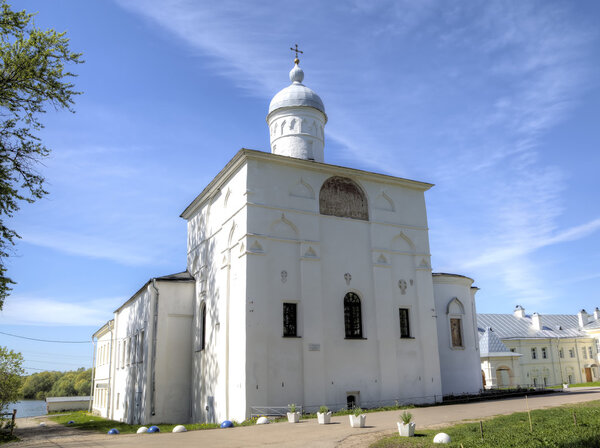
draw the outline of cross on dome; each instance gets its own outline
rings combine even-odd
[[[295,52],[295,61],[294,59],[295,64],[298,64],[299,62],[298,53],[303,54],[303,51],[302,51],[298,49],[298,45],[296,42],[295,47],[295,48],[290,47],[290,50]]]

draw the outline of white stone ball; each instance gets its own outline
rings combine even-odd
[[[46,423],[44,422],[40,422],[39,426],[42,427],[46,426]]]
[[[449,435],[445,433],[437,433],[433,440],[434,445],[435,444],[447,444],[451,442],[451,439]]]
[[[172,431],[174,433],[187,432],[187,429],[182,425],[178,425],[174,427]]]
[[[136,432],[138,434],[147,433],[148,429],[148,427],[143,426],[139,428],[138,429]]]
[[[268,424],[269,422],[268,418],[263,416],[258,418],[256,423],[257,425],[264,424]]]

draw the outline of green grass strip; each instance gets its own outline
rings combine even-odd
[[[432,443],[433,437],[440,432],[444,432],[451,436],[452,443],[444,446],[469,448],[474,447],[507,448],[511,447],[526,448],[600,448],[600,400],[578,405],[570,405],[548,409],[531,411],[534,432],[530,432],[528,417],[526,412],[515,413],[510,415],[491,418],[483,421],[484,437],[482,442],[479,421],[471,423],[460,424],[437,430],[417,430],[413,438],[401,437],[397,435],[384,438],[371,445],[371,448],[391,448],[440,447]]]

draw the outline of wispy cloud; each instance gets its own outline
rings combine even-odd
[[[599,228],[596,220],[562,231],[556,222],[564,211],[563,197],[570,172],[546,162],[540,147],[547,132],[563,120],[583,95],[589,70],[589,49],[598,36],[584,26],[575,25],[567,5],[544,2],[367,2],[358,0],[333,4],[310,2],[302,8],[284,1],[276,6],[227,0],[208,6],[184,0],[155,1],[117,1],[121,6],[178,38],[193,51],[210,58],[211,67],[247,93],[267,99],[287,83],[283,72],[288,45],[296,41],[308,52],[303,59],[307,84],[322,95],[328,112],[327,138],[339,150],[326,153],[326,159],[436,183],[438,192],[431,192],[429,207],[435,261],[448,270],[468,269],[477,273],[502,263],[512,265],[496,271],[508,288],[521,288],[515,294],[539,297],[552,295],[544,286],[543,275],[530,258],[539,248],[587,237]],[[470,212],[461,216],[462,207]]]
[[[78,302],[66,302],[52,298],[32,297],[13,295],[10,300],[6,302],[3,309],[0,313],[0,322],[12,325],[22,325],[75,326],[99,326],[112,318],[112,312],[124,298],[108,298]]]

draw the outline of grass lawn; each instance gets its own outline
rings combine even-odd
[[[572,405],[550,409],[531,411],[533,430],[530,434],[528,414],[524,412],[492,418],[483,422],[484,440],[481,440],[480,426],[479,422],[456,425],[439,430],[420,430],[417,426],[414,438],[395,436],[387,437],[371,445],[371,448],[393,448],[436,447],[441,446],[432,444],[433,436],[439,432],[444,432],[450,435],[452,443],[445,446],[454,447],[485,447],[552,448],[581,448],[600,447],[600,400],[579,405]],[[573,416],[574,412],[578,421],[575,427]]]
[[[580,387],[600,387],[600,382],[589,382],[587,383],[579,383],[571,384],[570,383],[569,388]],[[563,385],[558,385],[554,386],[550,386],[549,388],[556,389],[561,389]]]
[[[54,416],[49,416],[49,419],[66,426],[70,420],[76,422],[67,426],[71,426],[70,427],[104,433],[108,432],[111,428],[117,428],[120,433],[136,433],[137,429],[143,425],[131,425],[116,421],[106,419],[92,415],[84,411],[79,411],[66,414],[62,414]],[[219,424],[185,424],[186,428],[189,430],[210,429],[219,428]],[[172,424],[159,424],[160,432],[171,432],[176,425]]]

